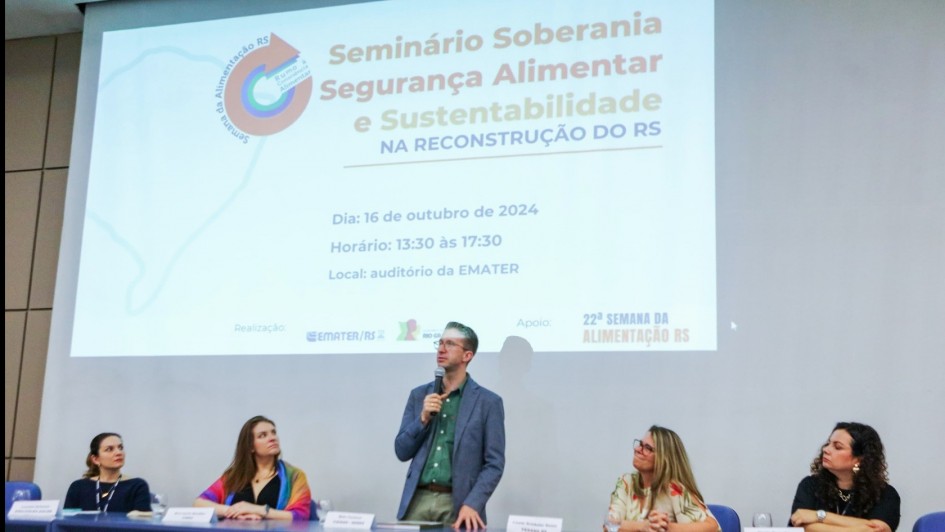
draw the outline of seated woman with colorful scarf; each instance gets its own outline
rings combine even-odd
[[[217,516],[223,518],[250,520],[272,519],[277,520],[309,520],[311,496],[305,473],[280,459],[281,450],[274,422],[262,416],[255,416],[246,422],[241,429],[233,461],[220,478],[195,500],[194,506],[213,507]]]

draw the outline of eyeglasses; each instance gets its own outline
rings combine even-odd
[[[653,446],[643,443],[640,439],[635,439],[633,442],[634,449],[641,449],[647,453],[651,454],[655,453],[655,449]]]
[[[466,351],[465,346],[461,343],[456,342],[452,340],[446,339],[447,340],[441,339],[442,340],[437,340],[432,343],[438,348],[442,346],[447,347],[445,348],[459,347]]]

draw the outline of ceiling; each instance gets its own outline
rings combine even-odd
[[[80,32],[83,27],[83,16],[77,5],[86,3],[90,0],[5,0],[5,40]]]

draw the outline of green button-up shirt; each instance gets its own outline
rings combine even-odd
[[[431,419],[432,428],[435,432],[431,448],[419,480],[420,485],[434,484],[442,486],[451,486],[452,479],[451,468],[451,456],[455,439],[456,421],[464,388],[468,379],[464,379],[463,383],[444,400],[441,411],[435,418]]]

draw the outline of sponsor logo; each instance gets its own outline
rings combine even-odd
[[[403,322],[399,322],[399,334],[397,338],[398,341],[416,341],[419,337],[418,330],[419,332],[419,325],[415,319],[410,319]]]
[[[380,330],[362,330],[340,331],[321,331],[315,330],[306,332],[306,340],[309,342],[349,342],[376,341],[384,339],[384,331]]]

